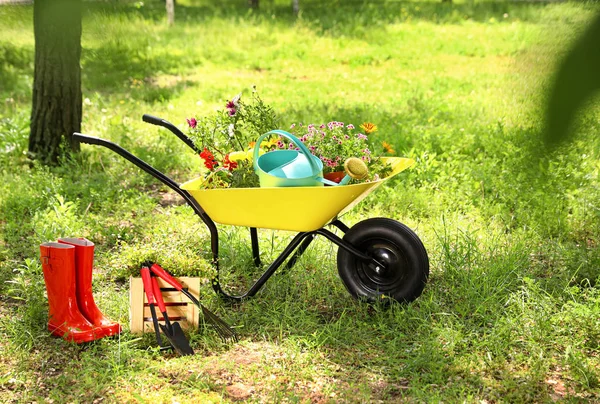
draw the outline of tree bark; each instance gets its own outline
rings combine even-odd
[[[174,25],[174,13],[175,15],[174,5],[175,1],[173,0],[166,0],[166,7],[168,23],[169,27]]]
[[[79,152],[79,144],[72,139],[73,132],[79,132],[81,128],[82,110],[81,75],[80,59],[81,51],[81,0],[35,0],[34,5],[34,22],[35,56],[32,108],[30,127],[29,148],[30,156],[47,164],[57,164],[66,149]]]
[[[248,4],[250,8],[258,9],[259,7],[259,0],[248,0]]]
[[[297,16],[298,16],[300,10],[299,1],[300,0],[292,0],[292,10],[294,15]]]

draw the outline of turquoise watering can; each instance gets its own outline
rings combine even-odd
[[[259,178],[260,187],[292,187],[307,186],[340,185],[336,183],[323,178],[323,164],[319,158],[311,154],[304,144],[295,136],[283,130],[273,130],[264,134],[259,137],[254,148],[253,163],[255,171]],[[259,156],[260,144],[264,139],[274,134],[284,137],[291,141],[300,150],[275,150]]]

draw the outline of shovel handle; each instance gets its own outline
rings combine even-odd
[[[156,277],[151,277],[152,286],[155,300],[156,300],[158,306],[161,313],[166,313],[166,307],[163,299],[161,290],[157,280]]]
[[[151,271],[156,275],[172,286],[178,291],[182,291],[183,287],[178,281],[161,267],[158,264],[154,263],[150,268]]]
[[[157,304],[154,296],[153,289],[152,281],[150,271],[148,267],[144,266],[140,270],[144,288],[145,293],[149,304],[152,305]]]

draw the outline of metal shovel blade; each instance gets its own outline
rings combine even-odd
[[[177,353],[182,356],[193,355],[194,353],[179,323],[174,321],[171,325],[171,330],[166,326],[160,323],[159,325],[163,332],[166,337]]]

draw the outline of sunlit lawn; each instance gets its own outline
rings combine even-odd
[[[141,122],[143,112],[165,117],[185,130],[185,118],[214,110],[240,91],[247,97],[253,85],[280,115],[282,129],[294,122],[375,122],[379,139],[389,141],[399,154],[417,159],[417,166],[379,190],[342,219],[350,225],[368,217],[384,216],[399,220],[415,230],[428,248],[432,274],[423,295],[411,305],[372,308],[352,300],[337,276],[335,247],[322,239],[285,275],[277,276],[254,298],[234,307],[218,300],[207,283],[203,288],[203,302],[238,327],[241,343],[222,345],[211,331],[191,334],[196,356],[181,358],[159,353],[150,334],[140,339],[128,332],[128,277],[136,272],[142,260],[153,256],[175,271],[210,277],[208,232],[196,216],[167,189],[109,150],[84,146],[80,157],[63,168],[44,169],[25,159],[33,66],[32,6],[0,6],[0,219],[2,224],[0,310],[0,390],[5,401],[94,402],[227,402],[240,399],[255,402],[507,402],[592,401],[600,399],[599,317],[598,182],[598,103],[596,98],[579,117],[577,140],[552,159],[540,154],[541,114],[554,65],[597,8],[588,4],[461,3],[457,4],[384,2],[322,5],[301,0],[302,14],[294,20],[288,2],[263,2],[261,12],[248,13],[243,2],[220,5],[180,1],[176,8],[176,26],[167,28],[162,3],[87,3],[83,22],[82,85],[84,98],[82,132],[116,141],[180,182],[196,176],[198,159],[170,134]],[[39,243],[64,236],[85,236],[97,244],[95,287],[98,305],[127,328],[120,339],[102,341],[83,348],[47,336],[44,286],[37,257]],[[221,226],[221,251],[224,279],[234,285],[253,276],[247,230]],[[261,231],[263,262],[271,261],[289,240],[290,233]],[[273,201],[273,214],[298,214]]]

